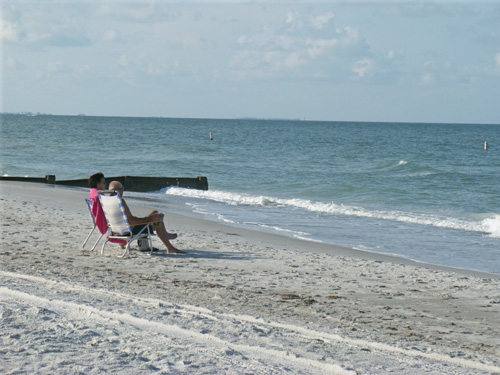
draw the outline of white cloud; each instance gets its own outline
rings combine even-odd
[[[285,65],[289,68],[293,69],[297,68],[303,64],[304,62],[299,53],[293,52],[295,53],[290,54],[286,60],[285,61]]]
[[[433,85],[435,81],[434,76],[430,73],[423,73],[421,77],[421,84],[425,86],[429,86]]]
[[[358,28],[349,26],[345,26],[342,28],[337,28],[337,33],[345,36],[344,40],[343,38],[344,44],[351,44],[358,41],[360,37]]]
[[[121,79],[129,84],[141,84],[143,81],[152,77],[159,79],[164,76],[178,72],[179,64],[176,62],[169,64],[163,61],[156,59],[152,59],[148,54],[142,53],[132,55],[127,55],[123,54],[117,57],[115,61],[110,74]]]
[[[90,45],[90,39],[87,34],[88,30],[88,22],[86,19],[87,9],[92,8],[87,4],[82,3],[66,4],[61,4],[48,1],[39,3],[25,2],[19,2],[4,6],[1,21],[1,40],[7,43],[15,43],[29,48],[33,46],[38,47],[54,46],[57,47],[75,47]]]
[[[111,42],[116,40],[117,36],[117,33],[113,30],[106,30],[103,35],[103,40],[107,42]]]
[[[364,77],[365,75],[370,69],[372,65],[372,60],[368,59],[369,58],[365,58],[363,59],[358,61],[353,65],[352,70],[354,72],[360,77]]]
[[[154,63],[150,62],[148,62],[143,70],[144,70],[145,74],[149,76],[160,76],[164,75],[167,69],[167,68],[166,64],[162,64],[158,65]]]
[[[57,73],[70,72],[71,70],[64,62],[60,61],[52,61],[47,64],[47,71],[50,73]]]
[[[95,9],[95,15],[100,18],[113,19],[126,23],[140,23],[153,24],[162,23],[166,21],[171,21],[177,19],[181,13],[177,11],[175,7],[170,4],[166,1],[137,1],[126,2],[122,1],[96,2],[99,3]]]
[[[6,60],[4,64],[4,67],[10,69],[26,69],[26,65],[24,64],[19,60],[18,59],[11,56],[7,56]]]
[[[309,39],[305,40],[305,47],[306,45],[308,55],[313,59],[319,58],[319,57],[323,56],[333,49],[339,42],[336,38],[326,40],[324,39],[319,40]]]
[[[282,25],[274,23],[274,27],[263,25],[258,32],[240,35],[237,39],[237,44],[242,48],[230,60],[229,67],[235,70],[238,77],[271,77],[285,74],[289,77],[299,76],[315,78],[319,77],[326,78],[333,76],[343,79],[347,78],[345,72],[354,72],[359,77],[365,76],[373,61],[365,59],[370,53],[368,44],[361,37],[357,27],[346,25],[337,28],[333,23],[334,17],[334,12],[324,12],[319,15],[314,15],[289,11],[282,19]],[[274,22],[280,18],[274,18]],[[245,75],[244,69],[248,69]]]
[[[17,25],[13,23],[0,19],[0,27],[1,33],[0,38],[3,42],[8,43],[15,43],[19,41],[20,37]]]
[[[436,2],[428,1],[412,1],[404,2],[394,1],[393,4],[389,2],[388,6],[382,8],[384,13],[393,16],[398,17],[421,17],[419,18],[427,17],[445,15],[449,12],[445,10],[445,9]],[[455,0],[450,2],[455,3]]]
[[[313,17],[312,16],[311,24],[314,29],[321,30],[325,28],[328,24],[334,17],[334,13],[332,12],[328,12],[328,13],[321,15]]]
[[[288,12],[286,20],[287,25],[288,24],[292,24],[296,21],[296,17],[294,13],[292,12]]]
[[[127,67],[129,65],[127,56],[123,55],[121,55],[118,60],[118,65],[122,66],[123,67]]]

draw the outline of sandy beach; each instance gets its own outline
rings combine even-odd
[[[0,373],[8,374],[309,374],[500,374],[500,276],[421,264],[397,258],[241,229],[165,212],[168,230],[179,234],[173,245],[187,252],[183,255],[167,255],[160,241],[154,243],[161,250],[152,256],[134,249],[126,260],[118,258],[116,245],[108,244],[104,255],[80,248],[92,225],[84,200],[89,192],[46,185],[3,181],[0,185],[1,234],[0,265]],[[151,210],[147,203],[137,206],[129,202],[133,212],[145,213]],[[95,233],[86,249],[98,238]]]

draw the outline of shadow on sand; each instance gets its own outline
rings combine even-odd
[[[159,250],[158,252],[154,252],[151,256],[168,257],[176,257],[199,259],[208,259],[241,260],[249,260],[256,259],[256,256],[250,253],[246,252],[236,253],[232,252],[216,251],[205,250],[189,249],[181,249],[186,252],[182,254],[170,254],[165,251],[167,250]]]

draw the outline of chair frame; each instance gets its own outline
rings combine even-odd
[[[93,233],[97,226],[94,215],[93,215],[92,211],[93,203],[94,203],[91,199],[87,198],[85,198],[86,203],[93,223],[93,227],[92,229],[86,238],[82,245],[81,250],[84,250],[86,244]],[[97,245],[105,233],[102,233],[93,246],[90,250],[90,251],[94,251]]]
[[[152,234],[151,224],[146,224],[139,233],[135,234],[132,233],[132,228],[127,218],[121,197],[118,194],[112,197],[117,200],[121,214],[121,225],[125,225],[127,230],[122,233],[112,231],[112,224],[109,219],[110,215],[106,212],[107,210],[105,199],[111,198],[104,194],[115,193],[114,191],[104,190],[102,191],[98,191],[98,194],[108,226],[107,239],[103,244],[101,250],[101,255],[103,255],[105,246],[111,239],[126,240],[126,245],[124,251],[117,257],[122,258],[129,255],[132,241],[142,239],[148,240],[150,249],[150,256],[153,252],[152,240],[153,232]]]

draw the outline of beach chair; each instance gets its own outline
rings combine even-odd
[[[148,240],[151,255],[153,251],[152,240],[153,233],[150,224],[144,226],[138,234],[133,234],[132,229],[128,221],[124,207],[120,195],[107,195],[111,191],[99,191],[99,199],[108,224],[107,240],[103,244],[101,250],[101,254],[104,254],[104,248],[108,241],[112,239],[125,240],[126,244],[124,251],[118,257],[124,257],[128,255],[132,241],[137,240]]]
[[[86,244],[93,233],[97,226],[94,215],[93,216],[92,210],[93,206],[93,202],[90,198],[85,198],[86,203],[92,220],[93,226],[92,230],[90,232],[86,238],[83,244],[81,249],[84,250]],[[94,251],[95,248],[100,240],[104,235],[105,234],[101,234],[90,251]]]

